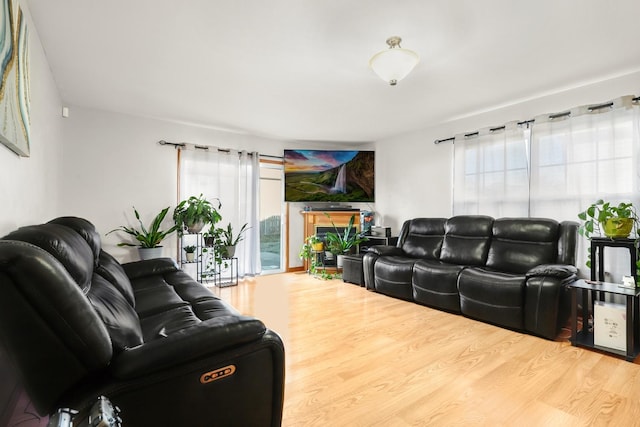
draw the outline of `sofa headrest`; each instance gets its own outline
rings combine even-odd
[[[447,220],[445,231],[445,235],[440,257],[441,260],[449,263],[463,265],[484,265],[486,261],[492,234],[493,218],[489,216],[477,215],[462,215],[460,216],[455,216]]]
[[[559,223],[553,219],[543,218],[501,218],[494,221],[493,232],[495,237],[521,241],[542,242],[556,242],[558,237],[558,231]]]
[[[76,231],[90,246],[94,255],[94,265],[98,265],[98,260],[101,249],[101,239],[93,224],[87,220],[79,217],[65,216],[67,217],[59,217],[48,222],[50,223],[64,225]]]
[[[87,242],[81,236],[71,228],[58,224],[49,223],[22,227],[6,235],[2,240],[13,240],[27,242],[39,247],[52,255],[61,263],[81,289],[85,292],[90,286],[95,262],[93,258],[93,253]]]
[[[401,247],[405,254],[411,257],[437,259],[440,253],[444,232],[444,227],[446,222],[446,218],[417,218],[405,222],[401,231],[400,242]]]
[[[445,232],[448,235],[454,235],[470,237],[475,237],[490,238],[492,234],[492,228],[494,221],[493,217],[481,215],[460,215],[449,218],[446,223]]]
[[[487,267],[507,272],[519,274],[525,273],[530,269],[541,264],[550,264],[556,262],[558,250],[559,224],[556,220],[540,218],[503,218],[495,220],[493,228],[493,237],[487,260]]]

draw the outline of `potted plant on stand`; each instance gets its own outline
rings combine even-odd
[[[588,239],[595,233],[612,238],[625,238],[629,236],[633,230],[637,234],[638,217],[635,208],[632,203],[620,203],[616,205],[601,199],[590,205],[585,211],[578,214],[578,216],[583,222],[579,229],[579,233]]]
[[[218,202],[215,204],[204,198],[202,192],[198,197],[192,196],[187,199],[180,202],[174,210],[173,215],[174,222],[178,228],[179,235],[182,235],[185,230],[189,233],[197,233],[201,232],[205,225],[209,224],[213,225],[222,219],[219,210],[222,204],[218,199],[214,199]]]
[[[312,250],[316,252],[319,252],[323,251],[324,247],[324,242],[315,234],[308,237],[308,241],[311,245]]]
[[[148,229],[144,225],[136,208],[134,206],[134,214],[139,223],[139,228],[125,226],[121,226],[108,232],[107,235],[113,232],[120,231],[130,235],[134,237],[137,243],[124,242],[118,243],[118,246],[129,246],[133,247],[138,246],[140,257],[142,260],[160,257],[163,249],[160,244],[165,237],[177,230],[177,226],[175,225],[165,231],[160,230],[161,224],[168,212],[169,207],[162,210],[152,221]]]
[[[318,260],[318,256],[324,256],[320,253],[322,253],[324,249],[324,243],[316,234],[308,236],[305,241],[301,248],[299,255],[300,259],[307,261],[309,267],[308,272],[315,275],[319,263]]]
[[[327,232],[326,237],[327,243],[330,251],[337,256],[336,264],[337,268],[342,268],[343,256],[348,253],[349,253],[367,239],[360,234],[359,234],[353,226],[356,215],[352,215],[348,224],[341,234],[331,219],[331,223],[334,228],[335,232]],[[330,215],[326,214],[330,219]]]
[[[234,233],[230,222],[225,229],[221,229],[219,245],[220,245],[221,249],[222,256],[225,258],[233,258],[235,254],[236,246],[239,242],[243,240],[243,234],[247,229],[248,224],[246,223],[242,226],[239,232],[234,237]]]
[[[186,258],[187,262],[193,262],[195,258],[195,254],[197,247],[194,245],[187,245],[183,247],[184,252],[185,250]]]
[[[605,236],[612,239],[622,239],[627,238],[633,233],[635,237],[634,245],[636,253],[636,275],[640,277],[640,252],[638,230],[638,225],[639,219],[635,208],[632,203],[622,202],[616,205],[610,202],[606,202],[600,199],[578,214],[578,218],[583,222],[577,231],[589,241],[592,237]],[[592,264],[591,253],[591,249],[589,246],[586,265],[590,268]]]

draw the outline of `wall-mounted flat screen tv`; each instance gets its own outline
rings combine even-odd
[[[375,178],[374,174],[375,152],[360,150],[297,150],[289,149],[284,151],[285,201],[290,202],[329,202],[333,203],[354,202],[375,202]]]

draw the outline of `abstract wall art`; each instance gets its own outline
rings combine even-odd
[[[17,0],[0,0],[2,4],[0,10],[0,71],[2,78],[0,82],[0,141],[19,156],[28,157],[30,153],[30,118],[29,107],[30,103],[29,78],[29,36],[27,23],[21,7]]]

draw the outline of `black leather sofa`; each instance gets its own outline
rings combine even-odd
[[[570,221],[560,222],[551,219],[533,218],[494,218],[487,216],[457,216],[450,218],[420,218],[409,220],[404,223],[396,246],[371,246],[363,259],[365,288],[387,295],[466,316],[515,330],[523,331],[553,340],[568,319],[570,307],[569,292],[566,285],[577,279],[576,252],[578,224]]]
[[[52,414],[58,407],[87,408],[102,394],[122,409],[121,416],[124,426],[277,426],[281,424],[284,386],[284,348],[279,336],[257,319],[242,315],[178,268],[173,260],[167,258],[121,264],[101,248],[100,238],[92,224],[82,218],[62,217],[45,224],[22,227],[0,239],[0,337],[20,375],[26,391],[41,415]]]

